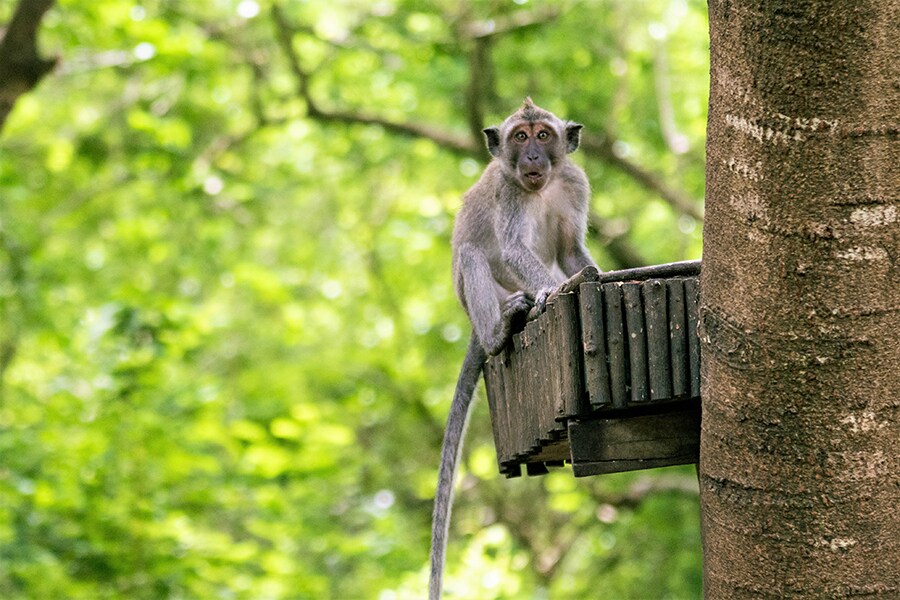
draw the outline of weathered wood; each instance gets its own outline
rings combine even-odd
[[[522,333],[513,335],[512,342],[512,348],[510,354],[510,371],[512,375],[513,387],[513,393],[507,407],[507,412],[510,425],[511,449],[511,459],[517,461],[524,455],[524,436],[522,430],[524,426],[523,419],[524,395],[523,391],[524,385],[523,376],[524,358],[522,354]]]
[[[512,462],[513,455],[511,427],[509,411],[509,407],[513,401],[510,396],[513,392],[515,376],[510,369],[510,349],[504,349],[501,354],[488,361],[495,365],[495,370],[490,373],[491,377],[495,375],[498,379],[496,388],[499,394],[497,403],[498,421],[502,426],[504,439],[503,444],[498,449],[498,460],[501,464],[501,471]],[[491,389],[487,388],[489,394]],[[485,375],[489,375],[486,370]]]
[[[607,320],[607,345],[610,389],[613,408],[624,408],[627,403],[627,373],[625,331],[622,291],[622,285],[618,283],[610,283],[602,286],[605,313]]]
[[[600,284],[595,282],[589,282],[581,285],[579,289],[579,302],[581,315],[582,337],[584,356],[584,373],[585,385],[592,407],[597,409],[612,405],[609,386],[609,374],[607,362],[606,337],[606,327],[603,306],[603,298]]]
[[[539,319],[534,322],[536,330],[536,335],[534,351],[537,355],[536,367],[538,372],[538,387],[537,394],[540,399],[536,409],[538,425],[538,436],[539,446],[545,446],[552,438],[552,425],[555,414],[555,400],[552,396],[550,379],[552,375],[552,361],[547,344],[548,338],[545,329],[545,319]]]
[[[700,397],[700,342],[698,333],[699,315],[699,280],[695,278],[684,280],[687,324],[687,330],[686,334],[688,347],[690,378],[690,397]]]
[[[602,274],[586,273],[589,279],[552,298],[541,316],[523,324],[500,355],[489,358],[484,370],[500,471],[508,477],[521,476],[523,463],[529,475],[545,473],[549,465],[572,461],[577,476],[692,462],[698,437],[695,423],[699,418],[699,340],[697,336],[698,309],[697,262]],[[590,446],[584,439],[594,438]]]
[[[698,402],[684,403],[671,411],[618,418],[601,418],[570,422],[569,437],[575,476],[580,476],[650,468],[669,465],[695,463],[699,456],[700,408]]]
[[[586,413],[589,408],[584,401],[582,382],[582,365],[580,335],[580,328],[576,296],[573,292],[559,295],[555,301],[559,330],[559,364],[561,383],[561,391],[565,404],[565,413],[563,417],[575,416]]]
[[[542,404],[541,412],[544,430],[549,434],[541,439],[558,440],[566,434],[566,425],[558,420],[559,416],[564,413],[565,402],[561,388],[561,367],[555,348],[556,335],[552,323],[553,319],[545,318],[537,321],[540,327],[539,331],[542,339],[541,350],[543,356],[544,382],[544,400]]]
[[[483,367],[483,371],[488,404],[491,417],[493,435],[498,462],[498,466],[502,473],[506,439],[506,427],[500,415],[499,405],[502,401],[501,378],[497,371],[499,370],[498,363],[494,361],[487,361]]]
[[[627,283],[622,285],[625,312],[626,336],[626,344],[628,348],[628,360],[630,392],[630,402],[639,404],[649,400],[648,387],[647,356],[646,333],[644,319],[640,284],[632,283]]]
[[[672,398],[672,377],[669,350],[669,337],[667,311],[666,283],[659,279],[646,280],[641,286],[644,305],[644,314],[646,330],[649,390],[650,399],[654,401],[666,400]]]
[[[686,322],[686,313],[684,289],[684,278],[673,278],[666,281],[668,298],[668,317],[670,360],[672,373],[672,398],[683,398],[688,396],[690,391],[689,370],[687,351]]]
[[[529,476],[534,476],[543,475],[549,473],[549,472],[544,462],[536,462],[532,463],[526,463],[526,471]]]
[[[654,278],[687,277],[695,277],[700,274],[701,260],[692,260],[642,267],[600,273],[597,280],[602,283],[615,282],[638,281]]]
[[[538,380],[541,375],[540,370],[540,357],[536,349],[538,325],[536,321],[528,322],[522,334],[523,344],[523,356],[525,360],[524,370],[525,380],[523,404],[520,408],[525,426],[525,436],[524,441],[529,453],[540,449],[540,431],[541,423],[539,407],[544,403],[544,399],[540,397]],[[526,413],[532,411],[531,415]]]

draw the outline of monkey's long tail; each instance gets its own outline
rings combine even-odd
[[[429,589],[429,600],[440,600],[451,509],[453,498],[453,487],[457,465],[461,453],[462,439],[466,429],[472,404],[472,398],[487,356],[473,332],[470,338],[465,358],[461,368],[449,414],[442,446],[438,482],[434,504],[431,544],[431,565]]]

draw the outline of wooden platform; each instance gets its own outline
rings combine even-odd
[[[547,467],[572,463],[575,476],[581,476],[696,462],[699,451],[700,404],[699,399],[698,279],[700,260],[604,273],[589,269],[572,279],[560,294],[550,300],[543,314],[533,315],[504,351],[486,362],[484,372],[500,471],[508,477],[520,476],[522,464],[530,475],[547,473]]]

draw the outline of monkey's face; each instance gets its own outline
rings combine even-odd
[[[510,166],[514,166],[516,177],[521,186],[528,191],[534,192],[539,191],[546,186],[550,179],[557,152],[561,147],[560,137],[553,128],[542,122],[526,122],[520,124],[510,131],[507,143],[509,151]]]
[[[499,127],[495,126],[484,129],[488,149],[492,156],[500,161],[506,174],[517,182],[520,187],[529,192],[537,192],[544,188],[550,181],[554,167],[569,154],[578,148],[582,125],[568,121],[562,121],[551,113],[534,105],[530,98],[526,98],[521,108],[506,119]]]

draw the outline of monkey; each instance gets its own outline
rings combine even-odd
[[[491,160],[478,180],[465,194],[452,233],[452,274],[456,296],[471,323],[472,330],[451,405],[443,439],[432,523],[429,600],[440,600],[455,475],[475,389],[488,356],[501,353],[517,325],[534,305],[542,308],[550,294],[569,277],[589,266],[597,267],[584,245],[590,190],[585,172],[567,157],[579,147],[582,124],[562,120],[534,104],[529,96],[519,109],[498,125],[483,130]]]

